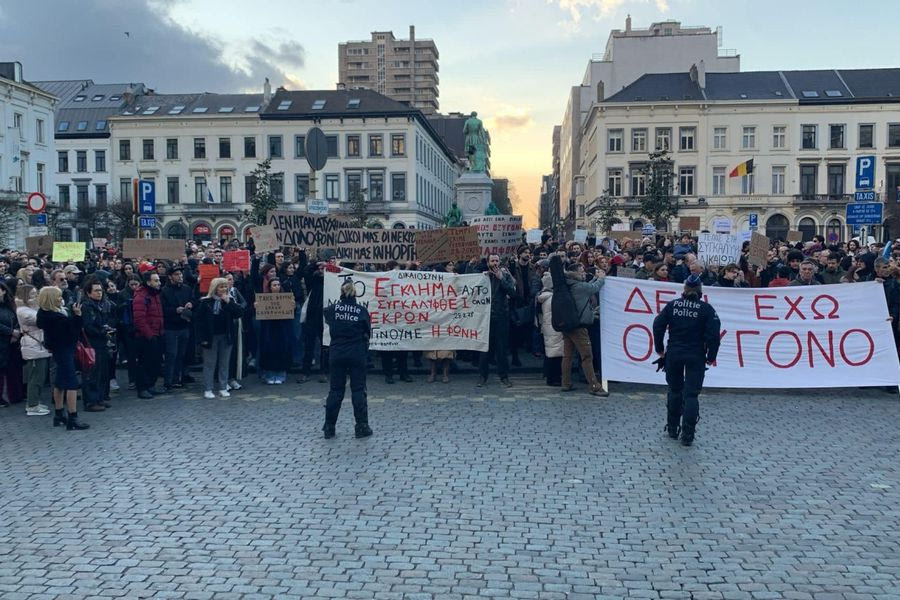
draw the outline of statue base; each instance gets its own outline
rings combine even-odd
[[[475,172],[465,171],[457,180],[455,184],[455,197],[457,206],[462,212],[464,221],[469,222],[472,217],[483,216],[491,200],[493,183],[491,179],[483,172]]]

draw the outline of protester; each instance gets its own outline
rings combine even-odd
[[[479,364],[480,378],[476,387],[482,387],[486,384],[489,372],[489,362],[492,354],[496,362],[498,374],[502,385],[508,388],[512,386],[508,376],[508,362],[507,351],[509,332],[509,299],[516,294],[516,285],[508,270],[500,267],[500,255],[492,254],[488,258],[484,273],[491,287],[491,309],[489,339],[489,349],[481,354]]]
[[[150,399],[163,393],[155,387],[161,369],[163,356],[162,345],[162,337],[164,333],[164,320],[160,296],[160,277],[156,271],[146,271],[143,283],[134,294],[132,305],[136,343],[137,367],[137,390],[139,399]]]
[[[164,387],[166,391],[184,387],[183,379],[185,372],[185,357],[188,351],[193,307],[193,292],[188,286],[184,285],[184,271],[182,267],[178,266],[168,270],[168,282],[160,291],[160,301],[162,306],[164,321],[163,341],[164,355]]]
[[[293,318],[289,319],[276,319],[258,320],[259,342],[259,351],[257,366],[261,379],[270,385],[282,385],[286,380],[291,361],[291,335],[293,328]],[[280,279],[272,278],[267,282],[270,293],[282,293]]]
[[[241,316],[233,319],[233,324],[235,335],[229,365],[229,381],[228,385],[231,390],[240,390],[242,386],[241,381],[243,377],[244,361],[244,349],[246,345],[244,341],[244,335],[246,330],[244,326],[244,319],[248,312],[248,303],[237,286],[234,274],[228,273],[226,277],[229,298],[241,309]]]
[[[820,285],[820,282],[815,278],[816,266],[812,260],[805,260],[799,265],[798,274],[790,283],[789,286],[797,286]]]
[[[95,364],[89,372],[82,374],[82,382],[83,402],[86,412],[101,412],[110,407],[109,396],[109,346],[114,345],[115,317],[112,304],[105,298],[102,285],[96,275],[90,275],[85,281],[83,292],[82,315],[83,333],[95,353]]]
[[[605,282],[603,273],[599,271],[591,282],[586,282],[583,266],[577,263],[570,263],[566,270],[566,283],[575,302],[574,308],[579,324],[576,328],[562,332],[563,340],[563,355],[561,363],[561,381],[562,391],[569,392],[575,389],[572,383],[572,365],[575,352],[580,356],[583,374],[589,385],[591,395],[602,397],[608,396],[608,392],[604,390],[595,373],[592,348],[588,328],[594,326],[595,316],[593,308],[596,302],[598,292]]]
[[[552,327],[552,302],[553,284],[550,272],[543,274],[541,291],[537,296],[536,301],[540,307],[539,317],[540,327],[543,338],[544,351],[543,368],[543,375],[548,386],[558,387],[562,385],[562,376],[561,365],[563,354],[563,335]]]
[[[24,376],[26,387],[26,415],[31,416],[43,416],[49,414],[49,408],[41,401],[48,396],[49,390],[47,384],[49,362],[51,354],[44,344],[44,331],[37,326],[38,307],[37,303],[38,291],[37,287],[31,287],[28,291],[26,301],[17,307],[16,314],[19,326],[22,333],[21,342],[21,351],[24,362]]]
[[[302,383],[309,381],[312,374],[312,364],[318,355],[319,359],[320,383],[327,380],[325,376],[328,358],[328,351],[321,343],[323,332],[323,287],[326,262],[320,261],[311,263],[307,266],[304,278],[307,293],[304,305],[305,311],[301,308],[301,320],[303,324],[303,337],[304,341],[302,377],[298,381]]]
[[[5,389],[7,395],[5,400],[0,397],[0,403],[6,406],[22,402],[24,393],[22,386],[22,368],[19,344],[21,333],[17,317],[15,300],[7,283],[0,283],[0,395]]]
[[[214,382],[218,382],[220,397],[225,398],[230,396],[228,378],[232,347],[236,343],[238,334],[238,323],[243,311],[242,307],[232,299],[226,278],[216,278],[211,281],[207,296],[200,301],[196,315],[197,339],[202,351],[203,365],[204,399],[215,399]]]

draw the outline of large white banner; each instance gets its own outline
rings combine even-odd
[[[716,364],[707,369],[704,386],[728,388],[813,388],[899,385],[900,370],[882,285],[867,283],[775,288],[703,288],[704,297],[715,309],[721,319],[721,344]],[[680,295],[683,287],[677,284],[608,277],[600,293],[601,311],[603,376],[609,380],[665,385],[665,373],[656,371],[652,334],[653,320],[667,303]]]
[[[464,350],[487,351],[489,342],[491,287],[487,277],[482,274],[469,274],[463,275],[441,272],[414,271],[364,272],[341,269],[340,273],[326,272],[324,284],[324,307],[334,303],[340,298],[340,287],[347,276],[351,277],[357,289],[357,301],[366,306],[370,316],[372,332],[369,348],[376,350]],[[329,329],[326,324],[323,336],[325,345],[330,345]]]

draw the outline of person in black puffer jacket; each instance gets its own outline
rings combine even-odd
[[[230,397],[228,379],[232,346],[236,343],[238,332],[237,320],[242,316],[243,307],[229,295],[228,282],[226,278],[215,278],[210,284],[208,295],[199,302],[195,317],[196,333],[203,357],[203,367],[204,397],[208,399],[214,398],[214,384],[217,379],[221,397]]]

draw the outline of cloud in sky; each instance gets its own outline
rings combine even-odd
[[[648,3],[652,1],[660,12],[666,13],[669,9],[668,0],[546,0],[552,4],[556,4],[562,9],[568,12],[569,21],[560,23],[568,29],[577,29],[585,13],[590,13],[595,20],[610,16],[626,4]]]
[[[287,31],[277,31],[264,41],[257,39],[249,40],[236,52],[216,37],[192,31],[169,18],[168,11],[175,1],[130,0],[124,3],[116,0],[82,0],[71,2],[0,0],[0,54],[4,59],[22,61],[26,78],[31,80],[91,78],[99,82],[127,82],[140,81],[161,92],[209,91],[214,92],[230,92],[261,89],[264,78],[269,77],[273,84],[302,88],[302,82],[296,74],[305,65],[305,52],[302,44],[291,40]],[[225,59],[226,49],[230,50],[231,60]]]

